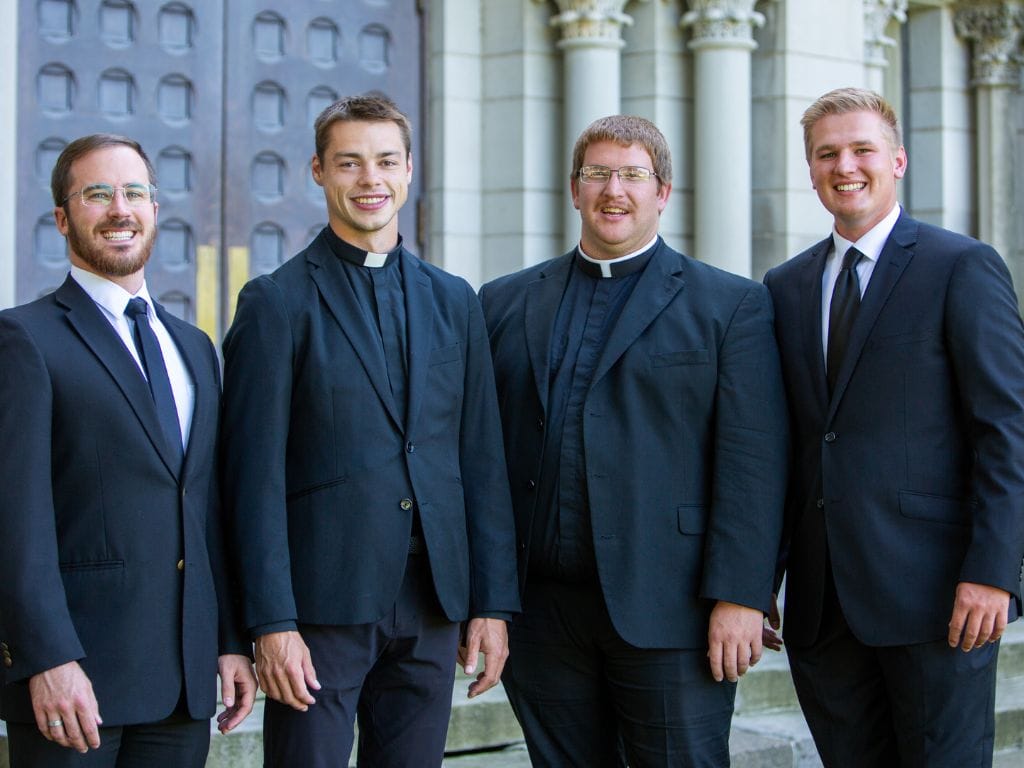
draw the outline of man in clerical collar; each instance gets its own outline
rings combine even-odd
[[[524,611],[510,625],[510,657],[503,679],[535,766],[718,766],[728,764],[728,738],[737,679],[761,656],[763,613],[770,608],[775,557],[781,529],[786,462],[786,414],[768,294],[763,286],[690,259],[668,247],[657,231],[672,188],[671,157],[663,134],[646,119],[619,115],[599,119],[576,141],[570,182],[573,201],[581,216],[580,245],[565,255],[487,284],[480,293],[490,334],[519,543],[519,573]]]
[[[514,533],[491,364],[480,304],[467,283],[415,258],[401,244],[397,214],[407,198],[413,168],[409,121],[386,96],[347,97],[326,108],[315,122],[316,150],[311,161],[312,178],[324,189],[329,224],[308,247],[271,274],[254,279],[240,293],[236,317],[225,340],[224,484],[243,596],[242,616],[254,639],[259,679],[268,697],[263,728],[267,766],[335,766],[351,752],[354,721],[358,718],[360,763],[382,766],[440,766],[450,711],[456,649],[467,673],[475,673],[479,651],[486,661],[468,690],[472,697],[497,684],[507,653],[506,623],[518,610]]]

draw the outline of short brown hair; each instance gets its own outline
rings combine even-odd
[[[372,92],[362,95],[344,97],[324,109],[314,121],[316,154],[322,164],[329,139],[329,129],[337,121],[393,122],[397,125],[401,133],[407,156],[411,153],[411,143],[412,127],[408,118],[388,96],[377,92]]]
[[[646,150],[651,158],[658,181],[659,190],[662,184],[670,184],[672,179],[672,166],[671,155],[666,139],[659,129],[650,121],[642,117],[631,115],[611,115],[596,120],[587,127],[576,141],[573,152],[573,163],[570,178],[577,179],[586,151],[591,144],[606,141],[612,142],[623,146],[638,144]]]
[[[803,128],[806,159],[810,160],[812,148],[811,143],[811,133],[815,124],[824,117],[855,112],[874,112],[880,116],[884,125],[888,128],[888,139],[894,151],[902,145],[902,134],[895,111],[891,105],[879,94],[871,90],[848,87],[833,90],[818,98],[804,113],[800,121]]]
[[[143,161],[147,170],[149,184],[157,186],[155,169],[139,143],[134,140],[124,136],[113,134],[99,133],[81,137],[72,141],[63,149],[54,166],[51,176],[51,193],[56,207],[64,206],[69,194],[67,188],[73,163],[82,157],[94,151],[105,147],[126,146],[135,151]]]

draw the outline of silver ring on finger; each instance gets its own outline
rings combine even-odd
[[[48,727],[53,728],[63,727],[63,720],[58,718],[58,719],[51,720],[47,722]]]

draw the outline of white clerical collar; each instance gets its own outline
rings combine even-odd
[[[592,271],[604,278],[610,278],[620,276],[633,270],[616,269],[614,265],[629,261],[649,251],[656,243],[659,235],[655,234],[653,238],[640,249],[620,257],[606,260],[595,259],[587,255],[582,247],[582,242],[578,247],[578,252],[583,262],[587,265],[593,265],[597,270],[587,269],[588,274]]]

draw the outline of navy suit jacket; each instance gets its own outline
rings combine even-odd
[[[342,625],[374,622],[392,608],[405,570],[415,502],[419,512],[436,592],[446,616],[454,622],[485,613],[518,611],[513,528],[489,352],[479,302],[466,282],[401,251],[400,255],[408,330],[408,417],[403,426],[393,403],[379,331],[365,315],[323,232],[308,247],[271,274],[251,280],[240,293],[236,317],[225,339],[225,414],[224,419],[225,495],[234,521],[234,544],[244,596],[244,621],[251,630],[284,622]]]
[[[709,612],[717,599],[768,610],[776,550],[781,531],[787,455],[785,406],[769,298],[762,286],[683,256],[660,242],[627,301],[599,359],[584,407],[584,437],[590,510],[599,579],[612,622],[623,639],[640,648],[706,648]],[[552,328],[575,255],[571,253],[486,284],[481,291],[493,354],[520,552],[520,576],[525,578],[547,406]]]
[[[172,713],[184,685],[191,717],[210,718],[216,705],[217,656],[222,652],[248,653],[240,632],[233,626],[223,557],[216,467],[220,382],[216,350],[203,332],[167,314],[157,303],[156,311],[182,353],[195,389],[195,406],[184,464],[180,471],[164,438],[148,386],[129,351],[88,294],[70,276],[56,292],[0,314],[0,484],[0,640],[9,659],[0,670],[4,684],[0,692],[3,718],[19,722],[34,722],[27,685],[31,675],[77,659],[90,679],[106,726],[157,721]]]
[[[1024,334],[1009,274],[998,254],[988,245],[900,215],[876,265],[861,304],[832,399],[827,394],[821,330],[822,272],[832,244],[831,236],[765,275],[776,309],[776,326],[792,420],[795,456],[787,509],[785,638],[791,646],[812,643],[819,627],[826,562],[824,548],[807,523],[810,515],[824,515],[828,551],[842,610],[855,636],[865,644],[881,646],[933,641],[946,636],[958,581],[998,586],[1016,597],[1010,614],[1019,612],[1021,559],[1024,552]]]

